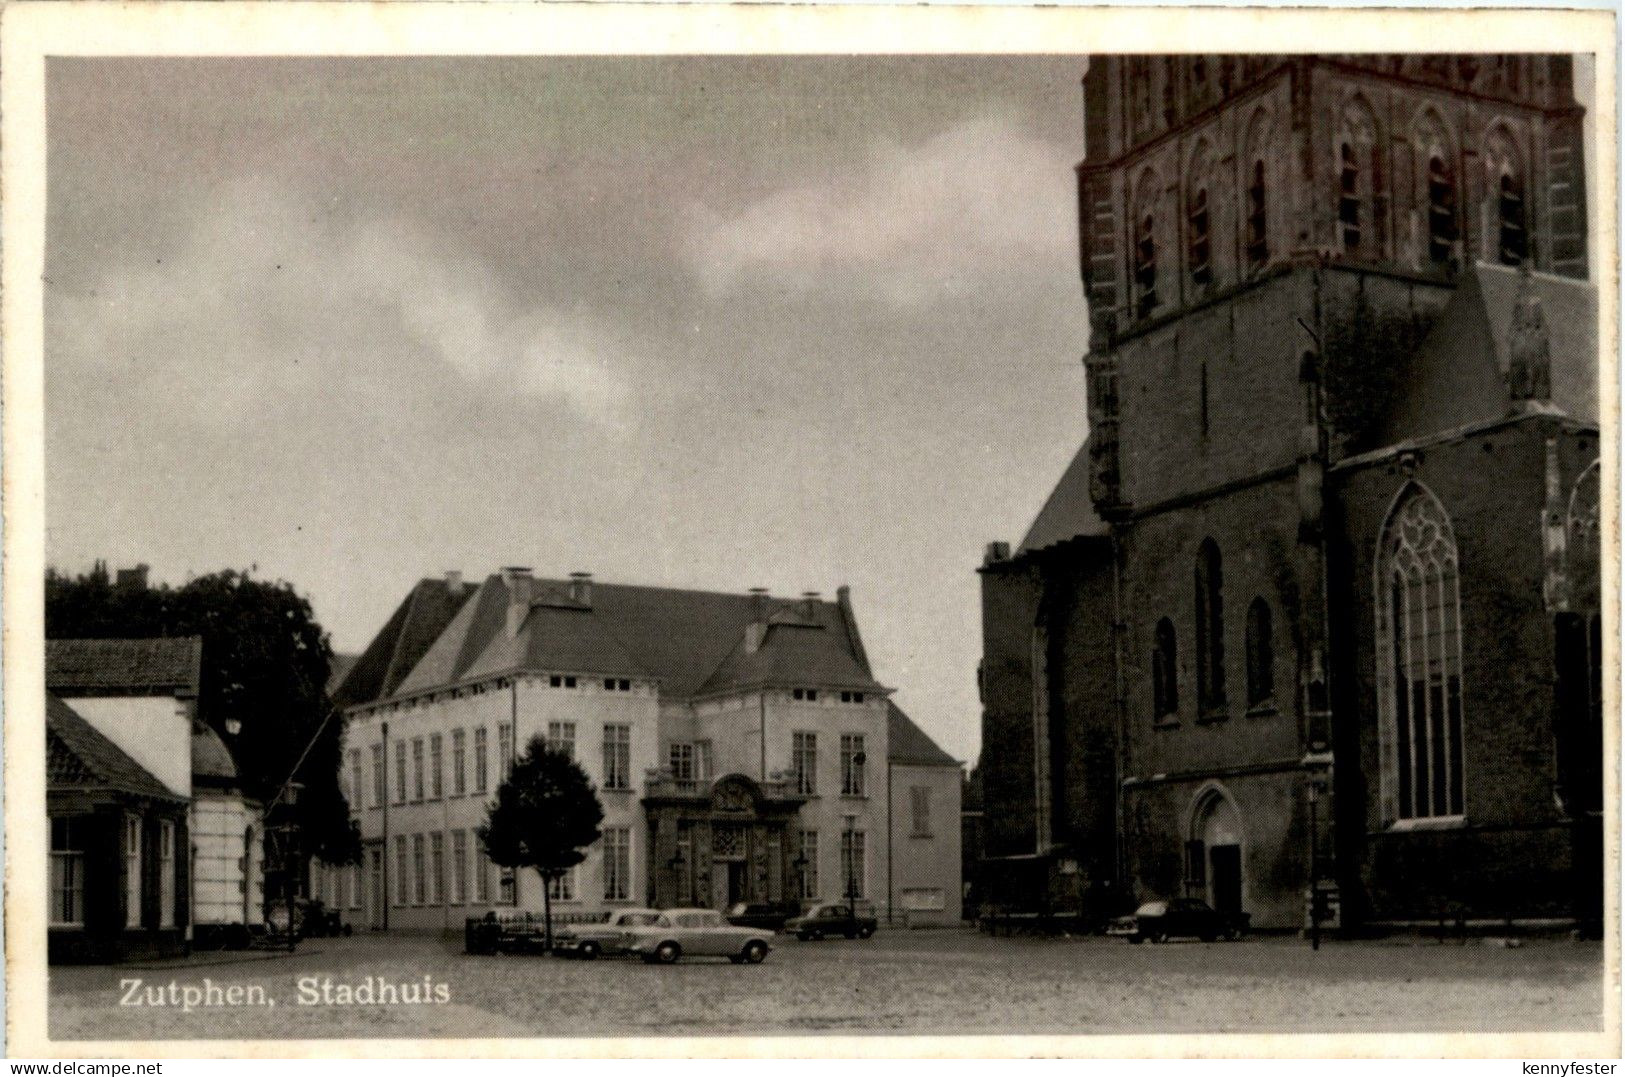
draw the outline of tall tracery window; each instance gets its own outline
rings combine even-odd
[[[1197,189],[1190,201],[1188,227],[1188,257],[1192,282],[1200,286],[1207,284],[1212,280],[1211,260],[1210,219],[1208,192],[1205,186]]]
[[[1527,255],[1527,237],[1522,186],[1516,177],[1509,173],[1503,173],[1500,178],[1498,204],[1499,230],[1499,258],[1502,263],[1514,266],[1521,265]]]
[[[1199,712],[1204,717],[1219,716],[1225,708],[1225,692],[1222,593],[1222,563],[1217,545],[1210,539],[1203,542],[1198,554],[1195,576],[1196,606],[1196,658]]]
[[[1135,251],[1135,270],[1136,304],[1139,317],[1148,317],[1157,304],[1156,290],[1157,278],[1155,227],[1155,216],[1147,212],[1140,220],[1137,231]]]
[[[1247,612],[1246,636],[1247,680],[1247,700],[1249,708],[1262,708],[1271,704],[1274,696],[1274,663],[1272,613],[1269,604],[1259,596],[1250,605]]]
[[[1247,247],[1248,262],[1255,266],[1262,265],[1268,258],[1267,215],[1267,196],[1264,160],[1260,159],[1254,162],[1248,190]]]
[[[1179,708],[1177,668],[1178,664],[1176,632],[1169,618],[1162,618],[1155,626],[1152,657],[1152,677],[1154,718],[1160,721],[1176,716]]]
[[[1457,548],[1448,514],[1434,496],[1413,484],[1394,506],[1381,537],[1377,565],[1379,697],[1383,732],[1385,814],[1401,820],[1460,816],[1463,812],[1463,742],[1462,649]]]
[[[1429,158],[1427,173],[1428,207],[1428,250],[1430,262],[1447,263],[1454,256],[1454,247],[1457,236],[1456,209],[1456,191],[1453,173],[1441,155],[1435,154]]]
[[[1361,211],[1359,167],[1355,148],[1347,142],[1340,145],[1340,172],[1339,219],[1343,248],[1347,251],[1355,250],[1360,246],[1361,232]]]

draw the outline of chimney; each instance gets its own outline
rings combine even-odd
[[[571,601],[590,608],[592,604],[592,573],[578,571],[570,573],[569,597]]]
[[[745,647],[746,653],[754,653],[759,650],[765,638],[768,614],[768,590],[758,587],[750,589],[751,601],[751,622],[746,626]]]
[[[509,601],[506,613],[506,629],[509,639],[517,636],[528,614],[532,598],[532,581],[531,570],[527,567],[504,567],[501,571],[501,576],[509,591]]]
[[[461,591],[463,582],[461,570],[447,570],[445,573],[445,582],[448,592],[458,595]]]
[[[802,595],[803,603],[802,612],[806,619],[816,621],[817,617],[817,609],[820,599],[820,592],[814,591],[804,591]]]
[[[1010,559],[1010,546],[1008,542],[996,541],[988,543],[985,554],[984,563],[989,565]]]

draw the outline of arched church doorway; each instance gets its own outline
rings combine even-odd
[[[1192,814],[1191,835],[1188,846],[1191,890],[1195,895],[1205,897],[1211,906],[1222,913],[1237,914],[1243,912],[1242,839],[1243,832],[1239,815],[1233,801],[1219,788],[1209,788],[1198,795]]]

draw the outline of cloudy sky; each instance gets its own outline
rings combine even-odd
[[[52,60],[49,71],[47,555],[59,567],[149,562],[160,580],[249,564],[306,592],[339,650],[361,649],[415,579],[454,567],[476,575],[510,563],[628,582],[792,594],[849,584],[879,677],[952,754],[973,760],[978,749],[979,559],[986,540],[1019,538],[1086,432],[1081,363],[1087,318],[1077,278],[1071,167],[1081,152],[1081,57],[941,59]]]

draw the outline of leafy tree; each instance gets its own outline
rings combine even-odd
[[[326,695],[331,650],[328,637],[315,619],[310,604],[287,583],[256,580],[249,573],[229,570],[198,577],[179,587],[111,582],[103,562],[87,574],[70,576],[49,568],[46,579],[46,633],[49,638],[133,638],[201,636],[203,641],[198,717],[223,734],[228,718],[241,721],[240,733],[229,738],[245,793],[269,803],[299,763],[296,779],[304,785],[297,803],[286,810],[298,828],[303,853],[316,855],[330,863],[352,863],[360,857],[360,842],[339,783],[342,727]]]
[[[589,777],[570,755],[549,749],[543,737],[533,737],[497,790],[495,801],[488,807],[486,821],[477,831],[491,861],[506,868],[533,867],[543,879],[545,945],[549,953],[552,949],[550,883],[586,858],[583,850],[598,840],[604,812]]]

